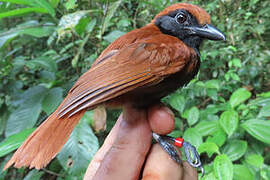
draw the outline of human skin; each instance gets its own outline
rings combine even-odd
[[[151,107],[146,110],[141,109],[139,110],[127,105],[109,134],[101,148],[93,158],[84,177],[84,180],[97,179],[104,179],[117,180],[121,179],[130,180],[138,180],[140,177],[144,180],[164,179],[177,180],[193,180],[197,179],[197,171],[185,162],[181,165],[178,164],[170,158],[168,154],[157,144],[152,146],[152,132],[159,134],[168,134],[174,129],[174,114],[170,109],[160,104]]]

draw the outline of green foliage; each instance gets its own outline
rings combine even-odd
[[[0,144],[0,157],[1,157],[11,152],[19,147],[24,141],[34,130],[35,129],[25,129],[19,133],[12,135],[8,137],[3,141]]]
[[[235,131],[237,127],[239,119],[238,117],[238,113],[237,112],[233,110],[228,110],[230,111],[225,111],[221,114],[220,119],[220,124],[223,129],[228,135],[229,136],[231,136]]]
[[[232,161],[226,156],[228,155],[222,154],[217,156],[214,161],[214,172],[216,176],[217,179],[222,180],[232,180],[233,178],[233,166]]]
[[[191,2],[200,5],[210,13],[214,24],[226,34],[227,42],[206,41],[201,49],[201,65],[200,74],[184,88],[164,98],[163,102],[173,109],[176,117],[175,128],[171,135],[175,137],[182,136],[198,148],[207,173],[203,179],[232,179],[236,180],[247,179],[270,179],[270,158],[269,154],[270,134],[270,55],[269,46],[270,8],[267,0],[233,1],[206,0],[202,1],[195,0]],[[150,0],[136,1],[119,0],[109,1],[79,1],[71,0],[67,1],[53,0],[2,0],[0,4],[0,132],[0,170],[10,157],[9,153],[18,147],[30,132],[49,116],[60,103],[78,77],[88,70],[92,63],[107,45],[123,34],[133,29],[141,27],[151,21],[154,15],[170,4],[177,1]],[[88,112],[75,129],[65,147],[46,169],[40,171],[20,169],[11,169],[0,174],[0,179],[47,179],[53,176],[58,179],[81,179],[86,168],[99,145],[97,136],[101,144],[104,139],[104,133],[95,135],[91,130],[93,112]],[[108,121],[106,133],[111,129],[119,113],[111,110],[108,114]]]
[[[22,15],[32,12],[43,13],[48,13],[53,16],[55,16],[55,12],[53,7],[52,7],[50,3],[49,3],[45,0],[2,0],[2,2],[12,3],[17,4],[28,6],[28,8],[17,8],[14,10],[9,10],[5,12],[0,13],[0,19],[2,18],[15,16]]]
[[[270,120],[251,119],[250,119],[242,124],[242,126],[250,135],[263,142],[270,144],[270,130],[269,132],[270,124]]]
[[[231,160],[231,161],[235,161],[239,159],[246,153],[247,147],[247,142],[242,140],[231,140],[233,141],[229,142],[224,146],[223,153],[227,155]]]
[[[254,178],[254,176],[250,171],[245,165],[241,165],[235,164],[233,168],[234,175],[234,179],[237,180],[253,180]]]
[[[243,88],[239,88],[241,89],[237,89],[236,92],[235,90],[231,96],[229,102],[230,100],[230,104],[232,108],[236,107],[237,106],[243,102],[251,97],[251,93],[247,90]]]
[[[91,129],[87,124],[83,118],[82,121],[76,126],[69,139],[61,151],[57,156],[57,158],[60,163],[67,173],[71,175],[78,175],[82,176],[86,170],[87,166],[89,165],[90,161],[89,157],[95,156],[94,155],[98,149],[99,146],[97,137],[94,134]]]
[[[210,157],[215,153],[220,154],[219,149],[219,148],[215,143],[211,142],[205,142],[203,143],[199,146],[198,151],[200,153],[206,152],[208,156],[209,157]]]

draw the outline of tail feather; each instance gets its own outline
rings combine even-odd
[[[61,149],[64,145],[68,139],[72,131],[76,125],[80,120],[84,114],[85,110],[79,112],[70,117],[66,116],[59,118],[58,111],[61,106],[52,114],[35,130],[17,150],[12,157],[5,166],[4,170],[8,168],[14,164],[15,167],[19,168],[24,166],[28,166],[32,168],[40,169],[46,166],[56,155]]]

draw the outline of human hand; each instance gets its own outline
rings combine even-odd
[[[104,179],[117,180],[121,179],[128,180],[136,180],[140,178],[144,180],[164,179],[177,180],[192,180],[198,178],[196,169],[192,168],[188,163],[184,162],[182,166],[173,161],[165,151],[157,144],[156,144],[151,147],[152,132],[159,134],[168,134],[174,129],[174,116],[171,110],[164,106],[157,105],[145,110],[140,110],[127,106],[124,108],[124,112],[120,116],[115,125],[112,129],[102,146],[92,160],[84,177],[84,180],[97,179]]]

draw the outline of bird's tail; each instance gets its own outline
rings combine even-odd
[[[35,130],[17,150],[15,153],[5,166],[4,170],[8,168],[13,165],[18,168],[25,166],[29,166],[30,168],[34,168],[39,169],[45,167],[56,155],[61,149],[64,145],[68,139],[72,131],[76,125],[80,120],[84,114],[85,110],[79,112],[68,118],[68,114],[63,117],[59,118],[58,111],[60,109],[61,105],[60,105],[57,110],[53,113]]]

